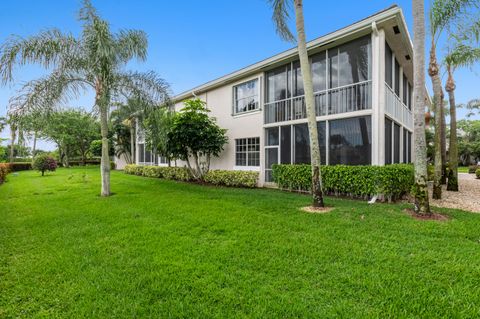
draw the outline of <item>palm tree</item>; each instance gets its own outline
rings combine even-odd
[[[430,9],[429,15],[431,39],[430,56],[428,71],[431,80],[434,93],[434,98],[433,100],[436,120],[435,123],[435,169],[433,191],[433,198],[440,199],[442,190],[441,187],[442,182],[444,183],[446,175],[446,156],[445,119],[443,105],[443,100],[444,96],[440,76],[440,67],[437,61],[436,54],[436,46],[439,38],[442,34],[452,23],[457,22],[464,13],[465,9],[478,3],[478,0],[435,0]]]
[[[19,96],[12,99],[12,106],[16,111],[34,108],[45,110],[59,105],[89,89],[93,89],[95,93],[94,105],[100,116],[102,143],[101,172],[102,177],[101,196],[110,196],[110,165],[108,139],[108,120],[110,108],[113,101],[120,101],[126,97],[134,96],[155,104],[166,98],[168,85],[152,72],[147,73],[129,72],[122,70],[129,61],[135,58],[144,62],[147,54],[147,37],[143,31],[131,30],[122,30],[117,33],[112,33],[108,22],[101,18],[88,0],[84,0],[78,17],[82,24],[82,33],[78,39],[69,34],[65,34],[56,29],[44,31],[28,38],[12,37],[0,47],[0,76],[4,84],[13,80],[12,69],[16,64],[38,63],[54,71],[48,76],[25,84]]]
[[[414,136],[415,158],[414,162],[415,172],[415,181],[414,190],[415,202],[414,209],[417,214],[427,215],[431,214],[429,203],[427,180],[427,160],[426,147],[425,124],[425,106],[426,102],[425,89],[425,27],[424,4],[424,0],[413,0],[412,5],[414,24],[414,107]]]
[[[295,15],[297,38],[298,51],[305,94],[306,111],[308,123],[310,146],[312,174],[312,185],[313,207],[324,207],[322,183],[321,172],[320,168],[321,164],[320,150],[318,142],[318,137],[312,79],[311,71],[306,44],[306,37],[304,24],[303,7],[303,0],[293,0]],[[291,0],[269,0],[273,10],[273,20],[275,24],[277,32],[284,40],[294,42],[295,38],[288,27],[287,23],[290,14]]]
[[[10,128],[10,147],[9,164],[13,163],[14,159],[15,147],[15,142],[17,134],[18,126],[18,117],[14,114],[10,112],[8,115],[7,123],[9,124]]]
[[[468,118],[472,117],[473,116],[477,113],[480,114],[480,98],[476,98],[478,99],[473,99],[466,103],[467,104],[462,104],[458,106],[466,109],[468,112],[466,116]]]
[[[447,190],[454,191],[458,191],[458,155],[457,132],[456,104],[454,92],[456,87],[453,75],[456,68],[461,67],[470,66],[480,60],[480,48],[459,44],[445,57],[445,62],[448,74],[448,78],[444,89],[448,92],[450,108],[450,130],[449,153],[449,173],[447,186]]]

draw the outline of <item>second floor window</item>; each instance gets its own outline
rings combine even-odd
[[[234,86],[233,90],[234,98],[234,114],[238,114],[259,109],[259,94],[258,79],[253,79],[255,80],[248,81],[235,86]]]

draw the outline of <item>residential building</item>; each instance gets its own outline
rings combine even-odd
[[[321,151],[322,164],[371,165],[382,165],[394,163],[407,163],[412,161],[413,119],[412,108],[413,86],[413,51],[412,44],[401,9],[395,5],[369,17],[307,43],[312,72],[319,143]],[[260,185],[272,182],[271,167],[277,163],[310,163],[309,139],[306,115],[302,77],[296,47],[175,96],[175,109],[180,110],[185,99],[199,98],[205,102],[220,126],[227,129],[229,141],[220,157],[211,160],[211,169],[252,170],[260,172]],[[138,133],[136,163],[146,165],[167,165],[166,161],[145,148],[143,134]]]

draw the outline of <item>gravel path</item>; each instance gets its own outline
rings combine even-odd
[[[434,200],[432,198],[430,204],[433,206],[451,208],[455,208],[473,212],[480,213],[480,179],[476,179],[474,174],[459,173],[459,192],[446,191],[446,186],[443,187],[442,196],[442,200]],[[433,192],[430,191],[430,197]]]

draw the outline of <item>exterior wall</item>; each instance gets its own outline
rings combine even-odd
[[[124,155],[122,155],[119,157],[115,156],[114,159],[114,161],[116,165],[115,169],[118,170],[123,170],[127,164],[127,162]]]

